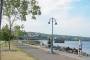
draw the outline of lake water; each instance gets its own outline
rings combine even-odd
[[[78,46],[79,42],[77,41],[65,41],[65,43],[53,43],[54,46],[63,46],[67,47],[74,48],[78,49]],[[86,54],[90,54],[90,41],[82,41],[82,51],[88,53]],[[47,40],[38,40],[41,41],[45,44],[47,44]]]
[[[0,42],[1,44],[1,40]]]
[[[0,41],[0,43],[3,43],[5,41]]]

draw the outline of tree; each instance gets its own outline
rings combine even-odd
[[[19,39],[23,39],[23,38],[26,33],[24,29],[23,31],[24,26],[23,23],[20,27],[21,31],[20,30],[20,35]]]
[[[3,0],[0,0],[0,35],[1,37],[1,22],[2,18],[1,17],[2,17],[2,13],[3,5]]]
[[[26,34],[25,30],[21,30],[20,32],[19,39],[22,40],[23,39],[25,34]]]
[[[23,1],[19,0],[5,0],[8,1],[3,3],[4,5],[3,10],[3,14],[5,18],[6,18],[9,23],[10,32],[8,33],[10,34],[9,37],[9,51],[10,49],[10,45],[11,37],[10,39],[11,35],[11,30],[14,22],[18,20],[25,21],[26,21],[26,15],[31,14],[29,15],[33,18],[31,19],[36,19],[36,15],[41,15],[40,7],[38,6],[38,2],[35,0],[29,0],[31,1],[27,0],[21,0]]]
[[[24,28],[24,26],[22,24],[21,26],[17,25],[14,27],[15,36],[18,37],[15,39],[22,39],[22,37],[25,33],[25,31],[24,30],[20,30]]]
[[[5,46],[7,46],[6,41],[9,41],[9,30],[8,25],[7,25],[3,27],[1,31],[1,38],[4,42],[5,40]]]
[[[15,32],[15,36],[17,36],[17,38],[20,34],[20,26],[18,25],[14,27]]]

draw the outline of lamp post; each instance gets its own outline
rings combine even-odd
[[[55,19],[54,18],[50,18],[48,23],[49,25],[51,21],[52,23],[52,35],[51,46],[51,53],[53,53],[53,23],[54,21],[56,26],[57,24],[57,23]]]

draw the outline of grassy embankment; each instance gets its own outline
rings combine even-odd
[[[5,46],[5,43],[3,43],[1,44],[1,48],[3,51],[1,53],[1,60],[37,60],[39,59],[35,58],[27,53],[21,49],[13,45],[11,41],[11,50],[15,50],[13,51],[7,51],[8,50],[8,47]],[[3,50],[7,50],[5,51]],[[7,45],[8,45],[8,44],[7,43]]]

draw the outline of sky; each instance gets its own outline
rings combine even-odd
[[[32,20],[30,16],[28,14],[27,19],[27,21],[26,22],[16,21],[18,22],[14,24],[17,25],[21,25],[23,22],[24,26],[24,29],[28,32],[39,32],[49,34],[53,33],[52,32],[52,24],[53,23],[49,24],[48,25],[49,19],[53,17],[55,20],[56,18],[57,25],[54,25],[54,29],[53,30],[54,34],[64,35],[79,36],[90,37],[90,27],[89,29],[90,25],[90,0],[36,0],[38,1],[38,5],[42,8],[41,9],[42,14],[40,16],[36,16],[37,19],[36,20]],[[1,23],[4,24],[5,24],[5,22]]]

